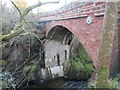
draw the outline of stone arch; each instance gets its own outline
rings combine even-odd
[[[45,66],[49,68],[58,67],[58,66],[62,66],[65,64],[63,63],[74,57],[75,55],[73,54],[77,52],[75,51],[78,51],[78,48],[79,46],[82,47],[82,51],[83,49],[85,53],[87,53],[85,49],[78,39],[78,38],[74,36],[74,35],[70,30],[65,27],[60,25],[55,25],[57,26],[52,27],[50,31],[47,34],[47,39],[45,45]],[[89,56],[88,57],[91,59]]]

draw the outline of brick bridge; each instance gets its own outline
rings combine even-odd
[[[70,31],[79,41],[82,44],[93,61],[94,64],[97,68],[98,62],[98,56],[100,44],[101,37],[102,31],[103,17],[104,19],[105,3],[103,2],[92,2],[82,3],[78,2],[76,3],[72,3],[74,4],[67,5],[53,12],[45,13],[40,14],[42,15],[37,16],[37,20],[39,20],[39,26],[42,26],[43,31],[46,31],[47,34],[54,28],[58,26],[59,27],[63,27]],[[117,28],[114,37],[113,49],[112,56],[112,62],[111,66],[113,70],[113,72],[115,68],[113,67],[117,66],[118,54],[118,30]],[[91,22],[89,23],[86,22],[86,19],[89,17],[91,17]]]

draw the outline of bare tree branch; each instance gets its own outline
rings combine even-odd
[[[11,2],[18,11],[20,15],[21,18],[22,16],[22,14],[20,10],[12,0],[10,0]]]
[[[38,7],[42,5],[49,4],[58,3],[60,2],[48,2],[42,3],[40,2],[36,4],[31,6],[27,7],[24,12],[23,15],[27,15],[31,10]]]
[[[54,3],[60,3],[58,2],[48,2],[42,3],[40,2],[34,5],[28,7],[24,10],[23,15],[19,9],[12,0],[11,1],[12,3],[18,11],[21,17],[20,18],[19,22],[18,23],[13,29],[10,34],[4,35],[0,37],[0,39],[11,38],[22,33],[22,32],[18,30],[19,28],[19,26],[21,26],[23,19],[25,22],[25,16],[33,9],[38,7],[42,5]],[[17,34],[16,35],[16,33],[17,33]]]
[[[0,39],[11,38],[12,38],[22,33],[24,30],[20,30],[15,32],[10,34],[4,35],[1,37],[0,38]]]

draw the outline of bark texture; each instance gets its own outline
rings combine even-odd
[[[115,30],[115,26],[117,21],[117,2],[107,2],[106,5],[105,15],[104,17],[103,30],[101,43],[99,53],[99,61],[100,63],[97,81],[97,88],[109,88],[108,80],[109,78],[109,68],[111,57],[112,48],[113,38],[114,34],[113,36]]]

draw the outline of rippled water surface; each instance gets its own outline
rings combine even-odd
[[[79,90],[85,90],[87,87],[87,82],[85,81],[70,81],[66,80],[63,78],[58,78],[60,79],[56,79],[45,82],[40,85],[37,86],[37,88],[76,88],[76,90],[78,89]]]

